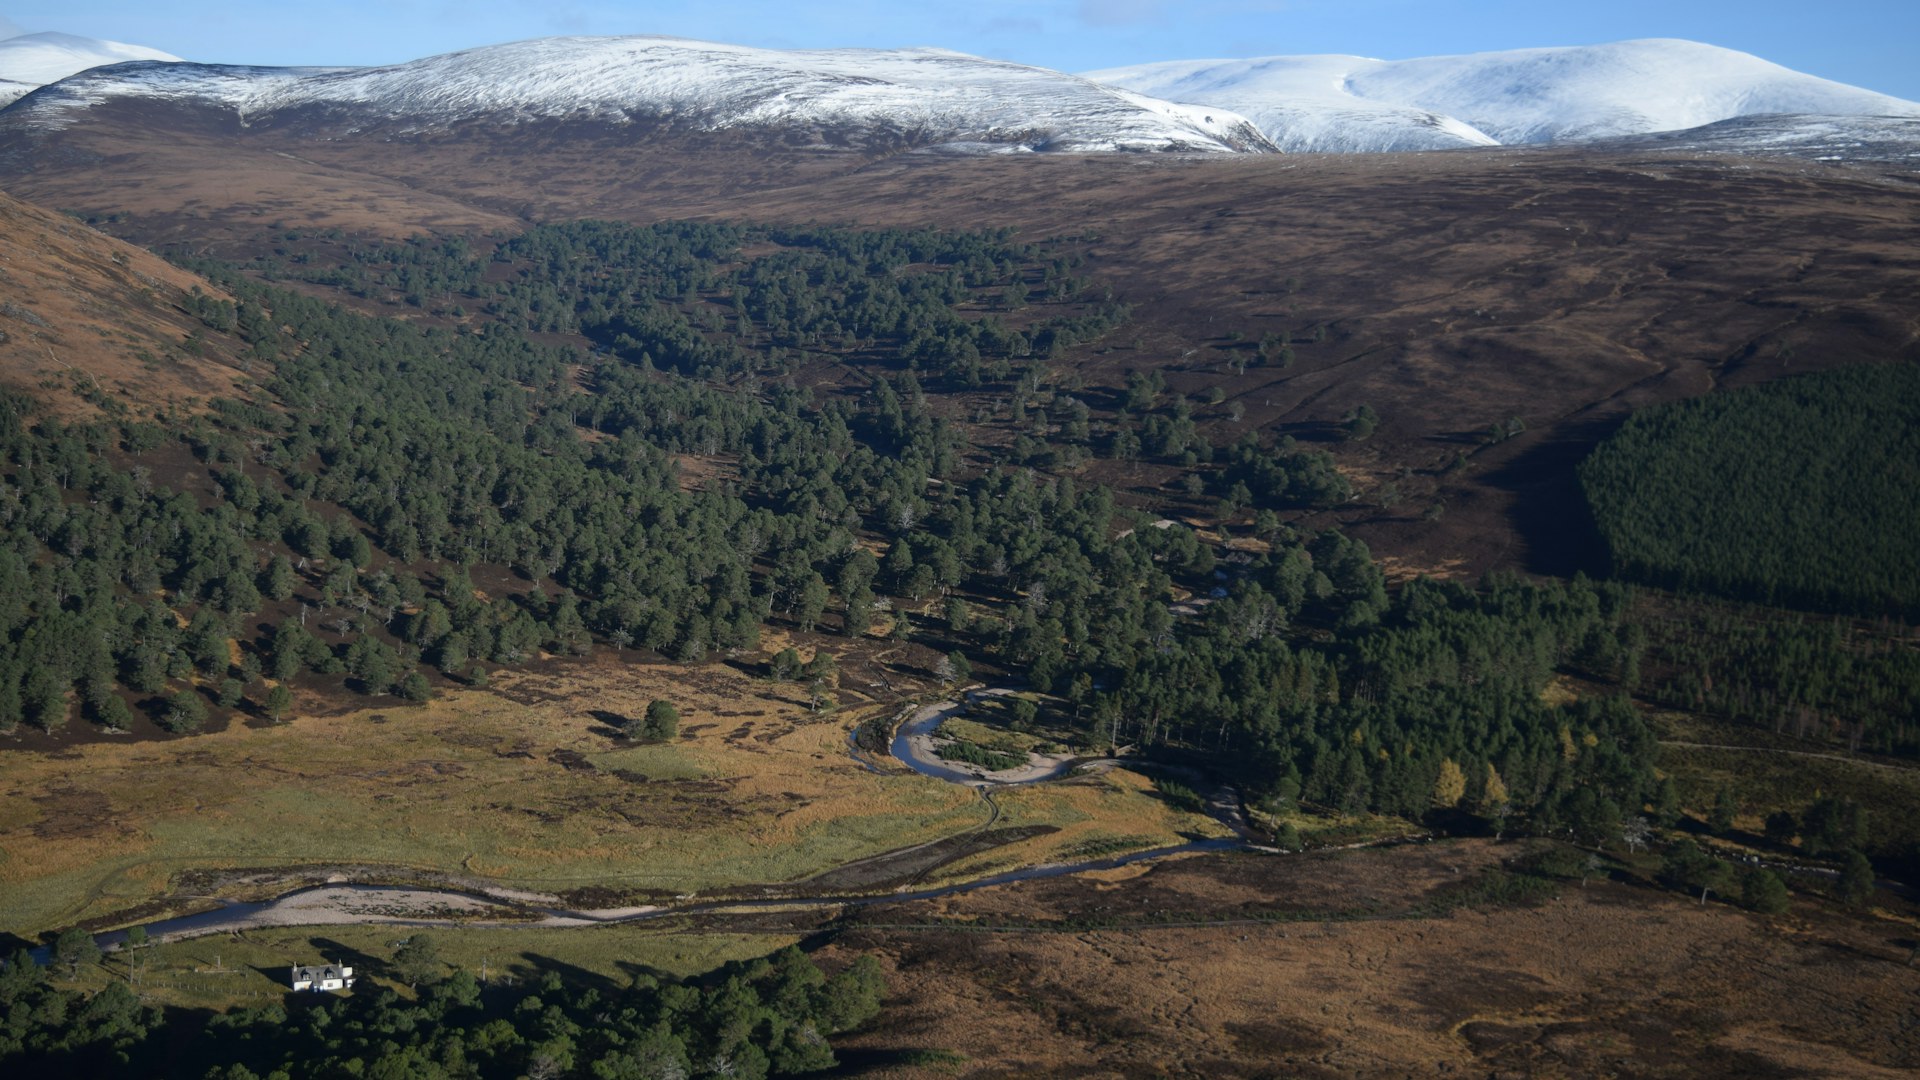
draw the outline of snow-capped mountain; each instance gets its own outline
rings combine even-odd
[[[90,68],[132,61],[178,62],[179,57],[147,47],[53,32],[45,32],[0,39],[0,106],[13,101],[39,86],[55,82]]]
[[[421,132],[481,118],[500,124],[549,119],[611,121],[652,119],[701,130],[745,128],[889,132],[917,146],[969,149],[1072,150],[1270,151],[1272,147],[1248,119],[1217,108],[1179,105],[1054,71],[934,49],[782,51],[647,36],[551,38],[469,50],[387,67],[318,69],[142,64],[87,72],[44,89],[8,111],[38,127],[61,127],[95,105],[122,99],[164,100],[223,109],[245,126],[263,126],[297,115],[304,124],[324,115],[343,130]]]
[[[1533,49],[1392,61],[1343,56],[1274,57],[1243,60],[1171,61],[1087,73],[1087,78],[1178,101],[1213,104],[1247,114],[1282,150],[1348,152],[1571,142],[1683,130],[1743,117],[1775,114],[1920,117],[1920,104],[1796,72],[1739,51],[1688,41],[1652,39],[1595,46]]]

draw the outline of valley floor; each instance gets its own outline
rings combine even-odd
[[[8,899],[4,931],[25,937],[76,923],[103,930],[206,906],[206,897],[261,900],[327,881],[419,884],[437,888],[536,890],[552,908],[606,909],[664,902],[805,892],[831,895],[965,879],[1044,862],[1165,846],[1228,833],[1224,825],[1155,797],[1150,779],[1126,772],[1001,792],[991,805],[963,786],[897,771],[874,771],[849,754],[848,726],[864,715],[894,713],[849,684],[837,710],[812,713],[798,690],[717,664],[686,670],[602,658],[500,674],[490,689],[451,691],[426,706],[389,705],[274,723],[243,724],[185,739],[109,739],[9,750],[0,761],[0,884]],[[685,721],[671,742],[633,742],[616,729],[661,696],[678,701]]]

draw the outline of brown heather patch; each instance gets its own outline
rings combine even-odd
[[[243,394],[246,383],[268,375],[262,364],[248,376],[232,361],[240,346],[208,331],[201,356],[187,355],[182,344],[199,323],[179,307],[189,289],[206,284],[149,253],[63,217],[0,194],[0,382],[40,398],[59,416],[84,416],[98,411],[86,398],[105,394],[143,414],[170,404],[188,408],[213,396]]]
[[[1324,856],[1273,858],[1205,855],[1091,886],[1084,879],[1021,883],[947,899],[933,909],[944,918],[980,923],[1068,920],[1059,932],[1002,933],[899,926],[924,920],[931,905],[899,906],[861,916],[876,928],[847,932],[826,951],[829,960],[875,951],[887,966],[891,993],[887,1024],[835,1043],[847,1055],[870,1053],[879,1061],[915,1048],[960,1051],[966,1076],[1378,1077],[1402,1076],[1893,1077],[1920,1066],[1911,1002],[1920,985],[1920,970],[1906,966],[1902,926],[1849,916],[1807,900],[1777,921],[1615,882],[1565,886],[1560,898],[1536,907],[1463,910],[1441,917],[1317,921],[1314,911],[1403,910],[1501,856],[1503,846],[1473,841]],[[1298,911],[1297,921],[1199,927],[1074,929],[1072,919],[1228,918],[1252,908]],[[934,1076],[940,1071],[893,1068],[879,1076]]]

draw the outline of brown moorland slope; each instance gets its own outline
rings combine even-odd
[[[291,130],[245,131],[167,108],[118,104],[92,109],[84,122],[50,136],[0,131],[0,175],[10,189],[51,206],[128,217],[114,228],[141,242],[244,256],[273,246],[284,228],[333,227],[369,235],[488,230],[586,216],[641,222],[682,217],[1020,229],[1025,236],[1092,235],[1086,271],[1134,306],[1134,321],[1074,363],[1089,387],[1118,386],[1129,369],[1155,368],[1189,396],[1218,387],[1225,399],[1198,416],[1216,444],[1253,430],[1324,439],[1347,410],[1367,403],[1383,420],[1371,441],[1339,451],[1362,496],[1334,520],[1414,567],[1573,569],[1592,559],[1571,466],[1634,407],[1824,366],[1920,358],[1920,188],[1899,174],[1746,158],[1560,150],[1388,155],[1182,158],[1141,155],[986,157],[789,150],[743,137],[580,125],[468,129],[435,136],[314,138]],[[1293,365],[1233,369],[1268,334],[1295,340]],[[1518,418],[1526,433],[1490,446],[1482,433]]]
[[[961,1055],[877,1071],[882,1076],[1243,1077],[1888,1077],[1908,1075],[1920,1062],[1910,1003],[1920,984],[1908,923],[1883,911],[1857,916],[1802,896],[1787,915],[1767,918],[1658,891],[1625,877],[1562,885],[1558,897],[1536,905],[1476,904],[1427,915],[1516,847],[1458,840],[1421,847],[1289,857],[1203,856],[1127,873],[1101,883],[1059,878],[983,890],[927,905],[866,908],[825,954],[877,954],[887,969],[891,995],[885,1025],[835,1042],[843,1058],[880,1065],[919,1050]]]
[[[191,291],[206,284],[150,253],[64,217],[0,194],[0,383],[33,394],[60,415],[88,413],[110,399],[144,411],[234,393],[236,384],[249,377],[232,342],[208,340],[210,332],[181,306]]]

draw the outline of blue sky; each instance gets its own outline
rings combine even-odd
[[[0,8],[0,15],[25,32],[55,30],[152,46],[200,61],[275,64],[386,64],[476,45],[558,34],[658,33],[768,47],[933,45],[1071,71],[1165,59],[1338,52],[1392,59],[1532,46],[1586,44],[1646,37],[1682,37],[1746,51],[1795,69],[1920,101],[1920,0],[1593,0],[1573,5],[1540,0],[1000,0],[919,4],[909,0],[746,0],[586,2],[567,0],[308,0],[304,3],[140,0],[38,0]]]

